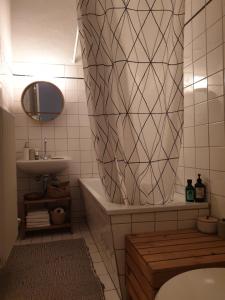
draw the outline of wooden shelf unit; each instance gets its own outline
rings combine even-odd
[[[154,300],[157,292],[162,285],[171,278],[179,274],[193,269],[215,267],[225,267],[225,240],[215,235],[201,233],[194,229],[186,230],[148,233],[129,235],[126,238],[126,286],[129,300]]]
[[[37,200],[25,200],[24,198],[23,205],[23,214],[21,228],[21,238],[25,238],[27,232],[39,231],[44,230],[54,230],[66,228],[70,229],[70,230],[72,234],[72,225],[71,204],[72,198],[69,196],[66,197],[54,198],[47,198],[47,197]],[[49,226],[31,227],[27,227],[26,224],[26,217],[28,212],[31,207],[33,208],[32,211],[35,211],[34,207],[36,206],[42,206],[40,207],[45,208],[49,211],[55,207],[64,207],[66,212],[66,222],[60,225],[50,224]]]

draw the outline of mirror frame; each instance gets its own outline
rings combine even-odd
[[[60,115],[61,115],[64,109],[65,104],[65,100],[62,92],[56,85],[51,82],[42,80],[38,80],[40,81],[35,81],[26,86],[26,87],[23,91],[21,97],[21,103],[23,110],[29,118],[30,118],[34,121],[41,122],[49,122],[54,120]],[[46,121],[39,120],[32,118],[32,117],[25,109],[25,107],[23,101],[24,96],[26,92],[30,87],[31,86],[37,83],[47,83],[51,85],[58,90],[59,94],[61,95],[62,103],[62,107],[61,111],[57,114],[56,114],[57,116],[53,119]]]

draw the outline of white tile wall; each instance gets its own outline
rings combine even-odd
[[[25,87],[30,83],[36,80],[42,80],[42,77],[37,78],[28,76],[33,70],[31,65],[20,63],[14,64],[14,72],[18,75],[28,75],[26,76],[14,76],[14,97],[13,110],[15,115],[16,125],[16,149],[17,159],[22,158],[25,141],[29,141],[30,147],[38,148],[40,152],[43,151],[43,139],[47,136],[47,150],[50,155],[63,155],[71,157],[72,161],[68,169],[58,176],[63,180],[70,180],[71,190],[73,201],[73,215],[74,221],[79,221],[80,217],[84,217],[84,208],[80,198],[80,192],[77,180],[80,177],[92,177],[98,174],[96,161],[91,138],[91,132],[90,128],[85,95],[85,89],[83,77],[83,73],[80,67],[72,66],[63,66],[45,65],[45,70],[52,71],[52,79],[45,79],[50,81],[60,88],[64,96],[65,103],[63,112],[58,118],[53,121],[41,124],[29,118],[23,111],[21,105],[21,95]],[[29,177],[25,174],[18,172],[18,198],[20,202],[24,193],[42,188],[35,183],[33,178]],[[62,78],[54,78],[59,76]],[[75,76],[70,78],[67,76]]]
[[[116,216],[112,216],[111,219],[112,224],[121,223],[126,223],[131,222],[131,215],[114,215]]]
[[[176,230],[178,229],[177,225],[177,221],[167,220],[169,221],[166,221],[156,222],[155,227],[155,231],[161,231]]]
[[[155,220],[155,214],[153,213],[142,213],[138,214],[133,214],[132,217],[132,222],[148,222],[152,221],[151,222]]]
[[[127,215],[118,216],[118,218],[114,218],[114,220],[110,220],[110,217],[106,215],[102,208],[96,203],[95,198],[91,195],[89,191],[85,189],[82,189],[82,192],[85,202],[87,221],[91,232],[93,236],[101,256],[104,262],[112,280],[119,294],[120,293],[119,282],[116,260],[116,255],[113,243],[113,238],[112,231],[111,222],[116,222],[112,226],[123,225],[127,226],[127,221],[129,224],[129,217],[127,220]],[[121,221],[126,223],[120,224],[116,223]],[[120,240],[119,243],[125,243]]]
[[[113,237],[114,241],[114,245],[115,249],[125,249],[125,238],[124,240],[125,235],[131,234],[131,224],[130,222],[126,224],[113,224],[112,227]]]
[[[213,0],[199,13],[197,13],[208,1],[203,0],[187,0],[185,5],[186,23],[196,13],[198,14],[188,23],[185,29],[184,36],[185,44],[184,55],[184,142],[180,155],[184,157],[184,161],[180,159],[176,191],[184,193],[184,187],[188,178],[192,179],[195,184],[198,172],[202,173],[203,180],[207,185],[208,197],[212,202],[212,210],[214,215],[220,217],[225,214],[225,132],[224,84],[225,30],[225,1],[221,0]],[[188,221],[186,225],[177,224],[179,228],[189,226],[192,221]],[[181,176],[181,168],[182,168],[184,176]]]
[[[139,233],[154,232],[155,230],[155,223],[153,222],[132,222],[132,233],[137,234],[135,233]]]

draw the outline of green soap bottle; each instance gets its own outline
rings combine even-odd
[[[196,202],[204,202],[206,199],[206,188],[204,184],[202,183],[202,179],[200,178],[201,174],[198,174],[198,178],[196,183],[195,186],[195,198]]]
[[[187,185],[185,189],[185,194],[187,203],[188,202],[194,202],[195,198],[195,190],[193,186],[192,185],[192,180],[190,179],[187,180]]]

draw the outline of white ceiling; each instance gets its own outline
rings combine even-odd
[[[71,64],[72,62],[76,30],[76,0],[11,0],[12,33],[12,39],[13,61],[18,62],[44,63],[65,64]]]

